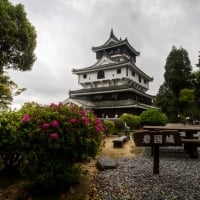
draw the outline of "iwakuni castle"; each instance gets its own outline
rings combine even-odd
[[[93,110],[96,115],[102,118],[107,117],[112,118],[120,115],[124,113],[129,113],[138,115],[145,110],[152,107],[154,96],[147,94],[149,87],[149,82],[153,82],[153,78],[148,75],[139,68],[136,64],[136,58],[140,53],[132,47],[127,38],[123,40],[118,38],[114,34],[112,29],[108,40],[100,46],[92,47],[92,51],[95,52],[97,61],[91,66],[78,69],[72,69],[72,72],[78,76],[78,83],[82,88],[78,90],[69,91],[69,98],[62,103],[67,104],[75,104],[83,107],[86,109]]]

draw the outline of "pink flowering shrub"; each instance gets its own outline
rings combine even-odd
[[[21,173],[26,177],[30,178],[33,182],[45,187],[50,187],[57,188],[71,185],[79,179],[80,170],[77,163],[85,162],[89,157],[95,157],[99,150],[101,145],[103,129],[103,126],[100,120],[91,112],[87,111],[75,106],[71,106],[51,104],[50,106],[46,105],[40,105],[35,103],[31,104],[30,103],[24,105],[20,111],[23,117],[21,118],[20,127],[20,131],[23,138],[24,149],[23,156],[23,160],[20,167]]]

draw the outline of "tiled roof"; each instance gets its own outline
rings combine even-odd
[[[114,34],[112,29],[110,35],[110,36],[108,40],[102,45],[96,47],[92,47],[92,50],[95,52],[106,49],[120,46],[125,45],[136,55],[138,56],[140,53],[133,48],[130,44],[127,39],[121,40],[121,39],[119,40]]]
[[[89,94],[107,93],[111,93],[127,91],[132,91],[139,94],[143,96],[151,97],[152,98],[153,96],[147,94],[135,89],[136,88],[133,88],[128,85],[117,85],[115,86],[103,87],[97,88],[83,89],[71,91],[69,93],[70,96],[79,96],[84,94],[88,95]]]
[[[107,56],[104,56],[94,64],[91,66],[79,69],[72,69],[72,72],[75,73],[81,73],[85,71],[89,71],[98,70],[101,68],[101,69],[104,68],[104,69],[106,68],[110,68],[114,67],[117,68],[115,67],[128,64],[131,62],[123,61],[116,61],[111,58]],[[104,58],[106,57],[107,59]],[[105,59],[105,63],[104,61]]]
[[[91,101],[84,99],[72,98],[73,102],[76,103],[76,101],[78,105],[81,105],[89,109],[95,109],[112,108],[127,108],[136,107],[144,109],[152,108],[153,106],[145,104],[142,104],[131,99],[125,100],[118,100],[112,101],[114,100],[108,101]]]

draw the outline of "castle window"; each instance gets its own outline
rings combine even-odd
[[[139,81],[141,84],[141,76],[139,74]]]
[[[148,83],[147,82],[145,78],[144,80],[144,84]]]
[[[105,78],[105,76],[104,71],[99,71],[97,74],[97,79],[101,79]]]
[[[94,98],[95,100],[99,100],[99,101],[103,99],[103,95],[95,95]]]
[[[132,76],[135,76],[135,72],[133,70],[132,72]]]
[[[86,79],[87,78],[87,74],[83,74],[83,78]]]
[[[111,98],[114,100],[117,100],[118,99],[118,95],[116,94],[112,94]]]
[[[121,68],[118,68],[117,70],[117,74],[121,74]]]

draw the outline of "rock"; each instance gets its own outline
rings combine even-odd
[[[114,159],[107,157],[102,157],[98,159],[96,164],[98,169],[100,170],[111,169],[115,169],[117,167],[117,163]]]

